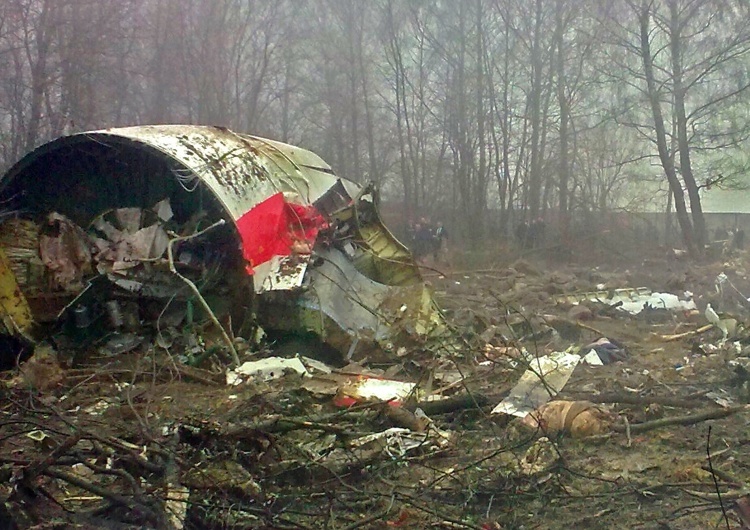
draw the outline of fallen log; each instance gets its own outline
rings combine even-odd
[[[737,406],[729,407],[710,410],[688,415],[663,418],[636,424],[629,424],[629,431],[632,434],[637,434],[663,427],[678,425],[691,425],[713,419],[719,419],[724,418],[739,412],[750,410],[750,405],[739,405]],[[628,430],[628,426],[624,425],[617,425],[612,428],[616,432],[624,433]]]
[[[699,400],[692,396],[686,397],[656,396],[644,396],[629,394],[608,393],[602,394],[567,393],[561,392],[558,398],[590,401],[596,403],[622,403],[647,406],[653,404],[657,404],[671,407],[684,408],[695,408],[704,405],[705,401]]]
[[[445,399],[430,401],[423,401],[409,407],[412,411],[419,407],[427,416],[434,415],[445,414],[459,410],[472,409],[480,409],[496,401],[485,395],[476,393],[462,393]],[[497,401],[501,400],[505,396],[497,397]]]

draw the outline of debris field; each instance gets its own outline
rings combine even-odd
[[[3,354],[0,388],[0,525],[4,528],[328,528],[332,529],[379,528],[750,528],[750,462],[747,457],[750,386],[750,341],[747,254],[736,249],[698,263],[670,255],[559,264],[542,252],[521,260],[514,249],[498,249],[498,259],[481,267],[420,268],[379,219],[377,190],[338,179],[319,157],[303,150],[217,128],[164,127],[101,131],[65,137],[28,155],[0,181],[5,207],[0,225],[0,290]]]

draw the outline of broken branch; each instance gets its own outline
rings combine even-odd
[[[665,396],[642,396],[638,395],[613,393],[601,394],[565,393],[563,392],[557,397],[561,399],[568,397],[575,400],[581,400],[590,401],[596,403],[622,403],[647,406],[653,404],[657,404],[671,407],[688,408],[698,407],[705,403],[696,399]]]
[[[115,505],[123,506],[131,510],[139,508],[148,520],[155,523],[159,521],[156,515],[150,508],[139,503],[128,497],[113,493],[108,489],[97,485],[85,479],[68,472],[51,469],[46,469],[43,474],[49,477],[64,481],[109,501],[111,503]]]
[[[189,279],[178,272],[174,263],[173,250],[174,243],[185,241],[199,237],[215,228],[225,224],[225,219],[220,219],[203,230],[187,236],[182,236],[171,239],[167,247],[168,258],[170,271],[184,282],[192,290],[213,323],[219,330],[231,354],[234,365],[237,366],[241,363],[233,342],[194,283]]]
[[[713,419],[718,419],[726,417],[739,412],[750,410],[750,406],[746,405],[737,406],[711,410],[689,415],[664,418],[646,422],[630,425],[630,433],[637,434],[663,427],[674,425],[690,425]],[[618,425],[613,428],[617,432],[625,432],[625,426]]]
[[[670,342],[693,336],[704,333],[714,327],[713,324],[708,324],[697,329],[677,334],[667,335],[657,335],[659,339],[666,342]]]
[[[22,481],[27,487],[31,487],[32,481],[39,475],[44,473],[50,466],[55,464],[57,460],[80,441],[82,437],[79,433],[69,437],[54,449],[44,458],[33,463],[24,471]]]

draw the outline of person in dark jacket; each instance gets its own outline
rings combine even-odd
[[[429,225],[426,220],[423,219],[415,225],[415,236],[413,253],[416,260],[419,261],[423,259],[431,250],[433,237]]]
[[[440,254],[448,248],[443,248],[447,246],[448,234],[442,222],[443,221],[438,221],[436,226],[433,232],[433,257],[436,263],[439,261]]]

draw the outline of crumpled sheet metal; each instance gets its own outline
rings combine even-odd
[[[306,276],[313,288],[301,297],[299,305],[303,308],[324,313],[349,335],[347,341],[370,337],[383,346],[388,346],[400,334],[423,338],[443,326],[442,318],[411,260],[409,252],[392,236],[379,220],[359,227],[358,231],[364,243],[379,260],[372,260],[379,276],[387,279],[388,285],[375,282],[357,270],[353,264],[340,253],[329,251],[323,256],[325,265],[308,270],[308,254],[295,252],[290,259],[283,255],[263,255],[261,263],[250,263],[257,271],[256,292],[297,288]],[[360,196],[361,186],[336,177],[328,164],[312,152],[286,144],[235,133],[221,128],[174,125],[123,128],[100,131],[93,134],[116,134],[154,147],[180,161],[212,191],[239,227],[244,227],[249,216],[271,200],[276,202],[280,192],[286,204],[299,205],[311,208],[332,189],[340,186],[351,198]],[[318,234],[305,224],[300,232],[313,239]],[[333,331],[320,324],[325,329],[313,329],[325,338]],[[308,315],[303,320],[321,322],[319,315]],[[257,247],[257,238],[250,236],[247,241]]]
[[[117,134],[156,147],[189,168],[188,176],[193,175],[208,187],[234,221],[243,244],[244,254],[249,263],[248,273],[254,274],[257,267],[279,257],[273,265],[261,268],[256,287],[257,291],[276,289],[283,290],[297,287],[301,281],[300,268],[289,267],[286,257],[294,253],[293,242],[283,236],[295,232],[284,223],[259,244],[258,237],[259,222],[269,213],[263,205],[280,203],[292,212],[280,220],[285,221],[301,211],[313,210],[312,204],[339,181],[330,167],[314,153],[281,143],[240,134],[219,127],[169,126],[118,128],[100,134]],[[312,247],[317,230],[308,225],[301,231],[307,238],[298,237]],[[277,275],[272,275],[283,267],[295,270],[298,274],[289,276],[289,282]],[[272,247],[276,253],[269,253],[264,247]],[[310,212],[307,217],[316,218],[316,212]],[[353,193],[356,188],[353,183],[348,183]]]
[[[582,361],[579,355],[566,352],[555,352],[547,356],[528,359],[529,367],[522,375],[515,387],[511,390],[509,395],[492,410],[492,414],[507,414],[523,418],[547,402],[561,391],[570,378],[574,369]]]
[[[646,306],[656,309],[662,309],[676,311],[687,311],[696,309],[696,305],[692,298],[692,293],[687,292],[683,293],[683,298],[671,293],[652,292],[647,286],[637,288],[630,288],[616,289],[609,291],[600,291],[559,295],[555,297],[555,302],[577,304],[584,301],[600,302],[612,306],[617,305],[618,309],[633,315],[639,314]]]
[[[427,288],[421,283],[404,286],[392,286],[379,283],[360,273],[344,254],[332,248],[319,252],[324,263],[308,271],[309,288],[300,295],[297,304],[307,316],[304,320],[309,328],[332,342],[343,342],[336,347],[349,349],[350,357],[359,340],[372,341],[387,349],[395,343],[405,339],[420,340],[445,332],[444,321]],[[319,317],[320,312],[347,335],[338,339],[332,335],[337,332],[325,321]]]

